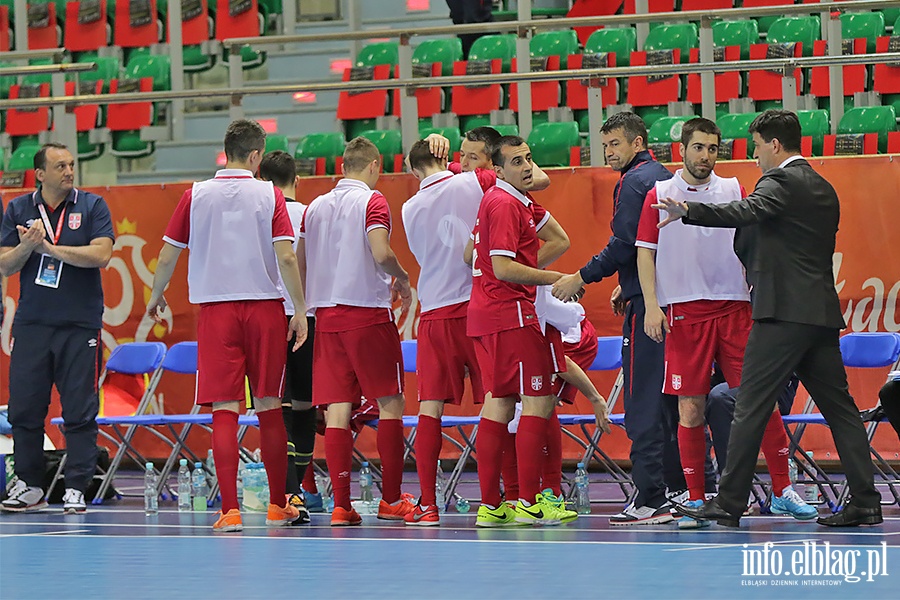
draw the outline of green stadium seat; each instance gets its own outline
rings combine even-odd
[[[875,53],[876,41],[878,37],[885,35],[885,18],[883,13],[877,12],[855,13],[847,13],[841,14],[840,18],[842,25],[842,37],[845,39],[851,39],[863,38],[867,39],[866,48],[867,53]]]
[[[567,59],[568,55],[578,53],[579,49],[578,37],[574,30],[568,29],[567,30],[551,31],[542,32],[535,34],[530,43],[530,56],[535,57],[560,56],[560,69],[567,69]]]
[[[335,159],[343,154],[345,145],[343,134],[339,132],[329,132],[325,133],[312,133],[302,138],[295,149],[294,158],[299,160],[323,158],[325,162],[325,172],[332,175],[337,174]]]
[[[501,35],[487,35],[477,38],[470,48],[468,59],[478,61],[487,60],[500,59],[502,64],[502,72],[510,72],[511,68],[511,62],[516,54],[516,35],[508,34]]]
[[[491,125],[490,119],[490,115],[472,115],[470,116],[460,116],[460,127],[461,131],[469,131],[478,127],[485,126],[491,126],[496,128],[496,126]]]
[[[529,136],[527,141],[532,153],[533,161],[543,167],[568,166],[570,162],[571,148],[580,145],[580,137],[577,123],[570,121],[568,122],[552,122],[542,123],[534,127]]]
[[[694,23],[681,23],[677,24],[667,24],[651,29],[645,42],[643,50],[647,51],[679,49],[682,63],[688,62],[690,49],[699,47],[699,39],[697,27]]]
[[[768,30],[766,40],[767,44],[776,44],[796,42],[801,42],[803,55],[812,56],[815,41],[821,39],[821,31],[820,20],[818,16],[798,16],[796,17],[783,17],[776,20]]]
[[[748,130],[749,126],[760,113],[758,112],[734,114],[725,114],[718,118],[717,123],[721,131],[723,141],[730,140],[746,140],[747,150],[747,158],[752,158],[754,149],[752,141],[752,136]]]
[[[674,117],[662,117],[656,120],[650,128],[648,132],[648,143],[677,143],[681,141],[681,131],[683,123],[695,117],[693,116],[678,116]]]
[[[5,99],[9,97],[9,91],[11,86],[16,85],[17,81],[16,77],[12,75],[4,75],[0,77],[0,99]],[[8,68],[18,66],[11,63],[0,62],[0,67]]]
[[[402,135],[400,130],[370,130],[360,133],[360,136],[368,139],[374,143],[383,157],[383,167],[384,171],[389,173],[398,172],[403,169],[397,163],[396,157],[402,157],[403,153],[402,146]]]
[[[52,74],[48,73],[43,73],[39,74],[33,74],[22,77],[22,85],[38,85],[44,83],[51,84]],[[36,66],[41,66],[53,64],[53,60],[48,58],[49,59],[34,59],[29,61],[29,65]]]
[[[104,81],[103,88],[104,93],[109,91],[109,80],[120,78],[121,72],[121,64],[118,57],[88,55],[82,55],[75,61],[79,63],[90,62],[96,63],[97,67],[94,71],[88,71],[77,74],[80,82],[88,82],[100,80]]]
[[[621,28],[606,28],[598,30],[592,33],[585,44],[584,53],[593,54],[604,52],[615,52],[616,67],[630,66],[630,53],[636,50],[636,30],[632,27],[623,27]]]
[[[450,156],[453,157],[454,153],[459,152],[461,147],[462,137],[460,130],[456,127],[425,127],[419,129],[419,134],[423,139],[429,135],[436,133],[441,135],[449,140],[450,148]]]
[[[166,55],[148,55],[137,55],[131,58],[125,68],[124,74],[126,78],[133,79],[139,79],[147,77],[153,79],[153,91],[165,91],[171,89],[171,63],[170,58]]]
[[[422,43],[413,51],[412,60],[412,64],[422,64],[427,65],[435,63],[441,63],[441,76],[452,76],[454,62],[463,60],[462,46],[458,37],[451,38],[428,40]]]
[[[519,136],[519,130],[517,125],[509,125],[496,125],[492,126],[495,130],[503,136],[508,136],[506,135],[515,136]]]
[[[272,152],[278,150],[286,152],[289,152],[289,143],[287,135],[275,134],[271,134],[266,137],[265,153]]]
[[[356,66],[396,65],[399,63],[399,44],[396,42],[379,42],[366,45],[359,52],[356,58]]]
[[[896,129],[896,114],[893,106],[870,106],[855,108],[847,111],[841,119],[838,125],[838,135],[845,134],[857,134],[876,133],[878,137],[878,152],[887,153],[887,144],[888,134]]]
[[[818,110],[803,110],[796,112],[801,126],[802,135],[805,137],[810,136],[812,139],[811,151],[814,156],[821,156],[823,152],[823,148],[824,136],[830,134],[830,116],[827,110],[822,109]]]
[[[5,148],[1,147],[0,147],[0,171],[3,171],[5,169],[6,159],[6,153]]]
[[[755,20],[750,20],[724,21],[715,23],[712,28],[714,41],[715,46],[725,47],[730,46],[739,46],[741,49],[741,59],[745,60],[749,59],[749,54],[750,46],[755,43],[759,43],[759,34],[758,25]]]
[[[6,168],[9,171],[26,171],[34,168],[34,155],[42,148],[40,144],[32,142],[21,142],[12,152],[9,157]]]

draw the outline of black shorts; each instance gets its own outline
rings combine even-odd
[[[293,401],[312,402],[312,373],[315,317],[307,317],[308,329],[308,336],[306,341],[296,352],[292,352],[293,340],[288,344],[283,402],[287,404]]]

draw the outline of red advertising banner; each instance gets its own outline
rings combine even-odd
[[[849,331],[900,331],[898,299],[900,292],[900,236],[896,221],[896,198],[900,197],[900,165],[891,156],[868,156],[864,157],[811,159],[812,165],[836,187],[842,203],[842,215],[834,261],[836,283]],[[177,184],[89,188],[105,198],[111,209],[117,238],[113,258],[103,275],[105,302],[103,341],[106,354],[120,342],[161,340],[170,346],[179,341],[195,339],[197,309],[187,302],[186,259],[181,259],[166,295],[171,309],[160,326],[143,316],[163,231],[187,183]],[[571,273],[604,247],[610,235],[609,225],[612,215],[612,193],[618,174],[606,168],[551,169],[552,186],[534,197],[554,215],[570,236],[572,247],[553,267]],[[377,187],[389,200],[393,216],[392,244],[402,264],[410,271],[414,288],[419,270],[407,246],[399,214],[402,203],[418,189],[418,182],[410,175],[383,175]],[[611,279],[590,286],[582,302],[599,335],[621,335],[621,319],[612,315],[608,300],[616,281]],[[194,378],[167,373],[158,387],[156,403],[168,413],[189,412],[193,400]],[[873,406],[887,370],[849,370],[851,390],[861,409]],[[0,357],[0,378],[7,378],[11,326],[18,296],[18,275],[9,278]],[[721,176],[737,176],[747,190],[752,190],[760,174],[753,161],[722,162],[716,169]],[[806,447],[825,460],[837,458],[828,429],[811,427],[804,438]],[[306,203],[333,187],[336,177],[303,179],[297,191],[297,199]],[[890,428],[881,427],[874,446],[889,460],[900,459],[900,446]],[[622,429],[604,438],[604,449],[616,459],[627,459],[629,443]],[[397,316],[402,339],[416,338],[418,308],[414,294],[413,312]],[[148,434],[137,442],[150,457],[166,456],[166,448]],[[417,413],[415,375],[407,374],[407,414]],[[615,373],[591,373],[600,392],[606,393],[613,385]],[[358,442],[365,453],[375,457],[374,435],[364,432]],[[477,414],[469,398],[459,407],[448,407],[448,414]],[[563,409],[579,413],[591,413],[588,402],[579,396],[574,406]],[[580,456],[580,450],[571,440],[564,440],[565,458]],[[794,411],[801,410],[807,393],[801,389]],[[3,190],[4,204],[22,190]],[[0,404],[7,401],[8,385],[0,385]],[[56,444],[63,444],[59,432],[47,429]],[[195,448],[210,443],[197,433]],[[253,431],[244,442],[252,448],[256,442]],[[59,415],[58,401],[51,406],[51,416]],[[455,456],[445,444],[447,457]]]

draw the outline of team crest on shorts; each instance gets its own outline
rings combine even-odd
[[[679,375],[672,375],[672,387],[675,391],[681,389],[682,385],[682,377]]]
[[[542,387],[542,376],[533,376],[531,379],[531,386],[534,391],[539,391]]]
[[[76,230],[80,228],[82,222],[81,213],[69,214],[68,225],[69,230]]]

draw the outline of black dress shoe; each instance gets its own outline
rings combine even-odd
[[[713,498],[697,508],[693,508],[680,504],[675,503],[674,506],[677,513],[698,520],[714,520],[720,525],[727,527],[739,527],[740,516],[727,511],[718,504],[717,498]]]
[[[856,506],[851,499],[840,512],[826,517],[821,517],[817,519],[817,523],[824,526],[835,527],[853,527],[861,525],[876,525],[883,522],[882,511],[880,506],[869,508]]]

